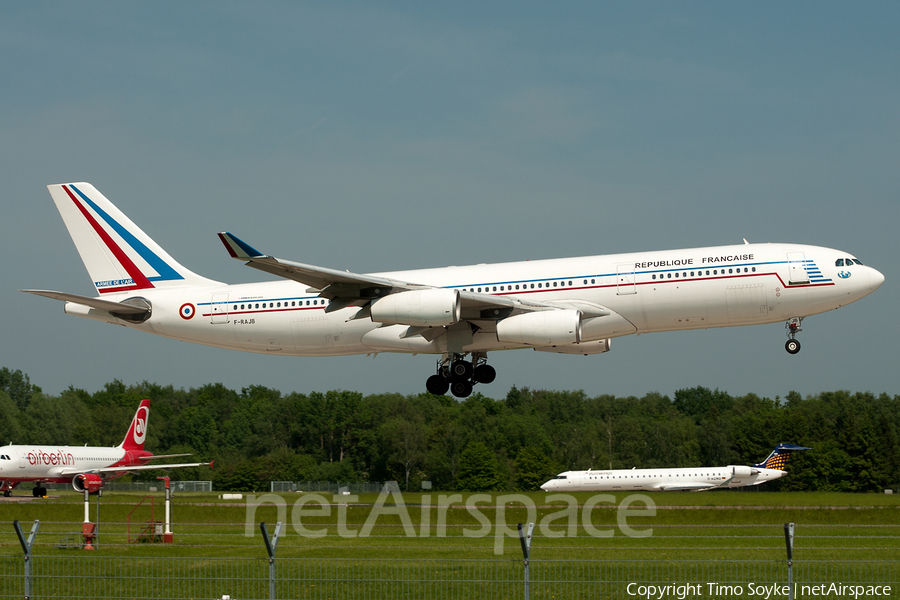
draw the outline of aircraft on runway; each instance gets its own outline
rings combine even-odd
[[[753,244],[596,256],[368,274],[359,274],[289,261],[265,255],[227,232],[218,235],[232,257],[282,279],[271,282],[230,285],[205,278],[180,265],[89,183],[72,183],[47,186],[95,285],[96,298],[47,290],[21,290],[67,302],[64,312],[190,342],[257,353],[304,356],[330,356],[387,352],[438,354],[435,371],[425,382],[428,392],[467,397],[476,383],[491,383],[497,372],[486,362],[489,351],[528,348],[543,352],[588,355],[609,351],[612,338],[631,334],[787,322],[787,352],[794,354],[801,348],[796,336],[805,317],[839,308],[870,294],[884,282],[884,275],[844,251],[798,244]]]
[[[146,399],[140,403],[122,444],[115,447],[21,445],[8,445],[0,448],[0,489],[7,498],[18,484],[24,482],[36,482],[31,494],[35,497],[45,496],[47,491],[40,483],[71,483],[75,491],[95,493],[101,489],[105,479],[117,477],[132,471],[205,466],[213,463],[165,464],[160,465],[148,464],[151,460],[183,456],[187,454],[155,455],[143,449],[148,425],[150,400]]]
[[[668,468],[648,469],[567,471],[542,484],[541,489],[547,492],[608,491],[702,491],[714,489],[723,489],[758,485],[787,475],[784,469],[791,452],[809,449],[805,447],[782,443],[761,463],[750,466],[703,467],[697,468]]]

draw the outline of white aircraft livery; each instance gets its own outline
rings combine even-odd
[[[164,455],[154,455],[144,449],[149,417],[150,400],[146,399],[140,403],[122,444],[115,447],[22,445],[9,445],[0,447],[0,489],[7,498],[20,482],[36,482],[31,494],[36,497],[45,496],[48,490],[40,485],[44,482],[57,483],[71,483],[76,491],[94,493],[101,489],[105,479],[117,477],[132,471],[205,466],[213,463],[149,464],[150,460],[182,456],[186,454]]]
[[[251,352],[301,356],[329,356],[389,352],[438,355],[435,372],[425,381],[428,392],[467,397],[476,383],[491,383],[497,373],[486,361],[489,351],[528,348],[538,351],[580,355],[608,352],[612,338],[632,334],[785,322],[788,338],[785,349],[793,354],[801,348],[796,336],[805,317],[842,307],[875,291],[884,281],[883,275],[845,251],[807,245],[770,243],[646,252],[366,274],[358,274],[266,256],[228,232],[218,234],[232,257],[282,279],[277,281],[231,285],[204,278],[179,264],[89,183],[72,183],[47,186],[97,290],[96,298],[40,289],[23,291],[65,301],[65,312],[190,342]]]
[[[742,487],[762,484],[786,475],[785,468],[791,452],[810,448],[789,444],[779,444],[763,462],[750,466],[731,465],[723,467],[677,468],[569,471],[560,474],[542,485],[541,489],[547,492],[608,491],[699,491]]]

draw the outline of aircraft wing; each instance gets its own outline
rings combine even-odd
[[[332,312],[353,305],[363,307],[376,298],[398,292],[429,288],[430,286],[371,275],[364,275],[285,260],[263,254],[227,231],[217,234],[232,258],[245,261],[247,265],[274,275],[303,283],[310,286],[310,292],[318,292],[320,296],[331,300],[325,312]],[[460,290],[461,306],[466,320],[479,319],[497,320],[517,313],[564,308],[563,306],[547,303],[542,303],[504,296],[477,293]]]
[[[177,457],[190,456],[190,453],[184,453],[180,454],[158,455],[146,456],[142,456],[138,458],[143,461],[147,461],[164,458],[172,458]]]
[[[148,312],[147,306],[142,306],[122,303],[61,292],[46,290],[23,289],[18,291],[46,297],[53,299],[74,303],[87,306],[112,313],[132,315],[144,314]]]
[[[686,484],[660,484],[656,486],[656,489],[663,491],[703,491],[717,488],[719,485],[714,485],[698,483],[694,484],[684,483]]]
[[[61,471],[57,476],[73,476],[85,473],[95,473],[99,474],[127,472],[134,471],[159,469],[182,468],[204,466],[212,466],[212,462],[207,463],[192,463],[172,464],[150,465],[137,465],[113,467],[108,467],[92,469],[69,470]]]

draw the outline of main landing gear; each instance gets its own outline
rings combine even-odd
[[[449,390],[455,397],[462,398],[468,397],[472,392],[474,384],[479,383],[487,384],[493,382],[496,376],[496,370],[488,364],[486,354],[473,353],[471,362],[465,360],[467,353],[455,353],[446,355],[437,361],[437,373],[426,380],[426,388],[429,393],[437,395],[445,395]]]
[[[786,351],[790,354],[797,354],[800,350],[801,346],[799,341],[794,338],[802,330],[800,326],[802,322],[802,317],[793,317],[785,323],[785,327],[787,330],[787,334],[789,338],[785,345]]]
[[[42,486],[36,486],[32,491],[32,496],[36,498],[43,497],[47,495],[47,489]]]

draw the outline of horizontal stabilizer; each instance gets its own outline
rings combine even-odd
[[[44,290],[34,290],[26,289],[18,291],[33,294],[67,302],[70,302],[82,305],[116,314],[138,315],[147,313],[149,308],[142,306],[138,306],[88,297],[67,293]]]

